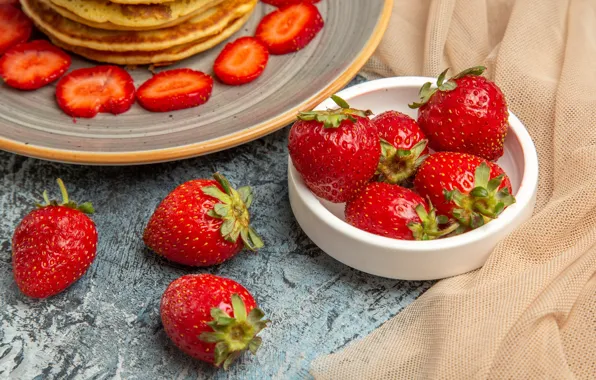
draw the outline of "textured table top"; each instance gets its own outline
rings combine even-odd
[[[180,162],[132,167],[85,167],[46,162],[0,152],[0,378],[31,379],[308,379],[310,363],[315,357],[336,351],[356,339],[363,337],[397,313],[429,287],[432,283],[389,280],[365,274],[339,263],[317,248],[301,230],[291,212],[287,191],[287,155],[286,140],[289,127],[259,140],[227,151]],[[220,266],[204,269],[188,268],[167,263],[145,248],[141,239],[145,224],[155,207],[176,185],[191,179],[208,177],[219,170],[236,186],[251,185],[256,197],[251,208],[255,227],[263,236],[266,246],[256,254],[244,252]],[[208,272],[239,281],[252,293],[272,324],[261,333],[263,344],[257,355],[245,355],[227,372],[216,369],[181,354],[165,335],[159,316],[159,301],[164,290],[171,281],[185,274]],[[65,181],[73,200],[92,200],[98,212],[93,217],[99,231],[99,242],[96,260],[82,279],[59,295],[42,301],[31,300],[20,294],[12,278],[10,239],[14,228],[46,189],[58,196],[55,180],[58,176]]]

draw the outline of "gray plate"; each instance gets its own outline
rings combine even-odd
[[[324,0],[317,4],[325,21],[325,28],[304,50],[284,56],[271,56],[267,67],[262,76],[250,84],[234,87],[216,83],[210,101],[199,107],[167,113],[150,113],[135,104],[132,109],[122,115],[100,114],[92,119],[71,119],[57,108],[54,97],[55,83],[37,91],[25,92],[14,90],[3,84],[0,88],[0,149],[35,157],[64,162],[109,165],[151,163],[192,157],[228,148],[253,140],[278,129],[291,122],[298,111],[311,108],[346,84],[359,70],[377,47],[388,23],[393,0]],[[248,23],[227,41],[208,51],[194,56],[168,68],[187,67],[212,74],[212,65],[225,43],[244,35],[252,35],[262,17],[275,8],[259,3]],[[137,87],[152,75],[143,67],[130,71]],[[71,69],[93,66],[93,63],[74,56]]]

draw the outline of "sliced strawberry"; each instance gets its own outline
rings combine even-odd
[[[19,5],[19,0],[0,0],[0,5],[5,5],[7,4],[17,6]]]
[[[213,85],[213,81],[212,77],[204,73],[186,68],[176,69],[161,72],[155,75],[140,86],[137,91],[137,99],[140,105],[149,111],[158,112],[165,112],[194,107],[205,103],[211,96]]]
[[[268,48],[260,41],[252,37],[242,37],[233,42],[226,45],[215,61],[214,66],[214,74],[224,83],[230,85],[241,85],[253,81],[262,74],[267,64],[269,57]]]
[[[305,47],[309,42],[313,40],[318,33],[324,26],[324,21],[316,6],[309,3],[300,3],[282,7],[266,15],[259,24],[256,31],[256,38],[260,39],[268,48],[270,53],[277,55],[289,53],[297,51]]]
[[[4,53],[9,48],[17,44],[28,40],[32,32],[32,22],[21,10],[10,4],[0,4],[0,55]]]
[[[317,3],[321,0],[260,0],[264,3],[272,5],[278,7],[295,4],[302,3],[300,2],[310,3],[315,4],[313,3]]]
[[[26,43],[19,44],[9,49],[5,53],[0,59],[0,77],[4,80],[6,84],[12,87],[23,90],[33,90],[44,86],[56,80],[63,75],[70,66],[71,60],[70,56],[60,49],[45,40],[36,40]]]
[[[110,65],[103,65],[94,67],[75,70],[66,75],[58,82],[56,90],[56,97],[59,107],[67,114],[74,117],[90,118],[102,112],[116,114],[122,113],[130,109],[135,99],[135,88],[133,80],[127,71],[119,67]]]

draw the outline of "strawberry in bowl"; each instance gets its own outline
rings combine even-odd
[[[288,145],[289,153],[296,168],[301,174],[305,182],[311,191],[318,196],[336,203],[348,201],[356,196],[366,185],[376,171],[381,151],[380,141],[376,127],[368,117],[369,112],[351,108],[341,97],[333,96],[336,108],[323,111],[304,112],[299,114],[298,119],[291,128]]]
[[[334,156],[333,160],[324,159],[330,150],[304,149],[311,154],[310,159],[289,152],[288,184],[291,207],[297,221],[306,234],[326,253],[347,265],[370,274],[397,279],[414,280],[439,279],[463,273],[481,267],[497,243],[531,216],[535,202],[538,176],[537,155],[531,138],[521,122],[507,109],[507,133],[489,137],[502,142],[502,154],[495,141],[495,150],[488,152],[486,143],[477,153],[442,150],[440,145],[445,134],[438,133],[442,119],[433,119],[430,125],[419,117],[418,110],[407,107],[425,91],[433,92],[430,83],[437,79],[422,77],[396,77],[370,81],[350,87],[337,94],[351,109],[372,110],[366,116],[374,123],[381,148],[375,171],[362,176],[358,184],[351,182],[354,193],[344,199],[332,199],[314,190],[311,182],[335,175],[347,182],[342,188],[349,188],[350,181],[341,176],[351,172],[350,154]],[[468,90],[468,83],[487,84],[476,71],[462,73],[466,80],[439,78],[439,87],[452,80],[457,82],[442,89],[437,88],[434,93],[455,91],[456,86],[461,86],[461,92]],[[328,99],[307,113],[316,121],[319,116],[338,111],[333,99]],[[494,125],[502,126],[502,112],[495,112]],[[356,162],[367,161],[367,154],[357,154]],[[333,171],[321,168],[330,162],[337,168]],[[472,135],[470,146],[484,140],[475,140]],[[492,153],[491,159],[479,156],[486,153]],[[309,178],[310,172],[319,174]],[[289,139],[291,149],[292,130]]]
[[[508,131],[508,111],[505,98],[499,87],[493,82],[482,76],[486,67],[478,66],[462,71],[445,82],[446,70],[437,78],[437,88],[432,88],[431,82],[426,82],[420,89],[420,101],[411,103],[410,107],[418,110],[418,123],[422,129],[430,138],[430,147],[436,151],[448,151],[468,153],[490,160],[495,160],[503,155],[504,148],[503,144]]]

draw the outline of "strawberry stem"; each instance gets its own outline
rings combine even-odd
[[[377,169],[377,181],[382,182],[386,182],[392,184],[401,184],[413,175],[414,175],[418,168],[427,157],[427,155],[422,155],[426,147],[428,140],[422,140],[416,144],[409,150],[403,150],[397,149],[391,144],[383,139],[381,139],[381,155]]]
[[[51,206],[62,206],[74,209],[82,212],[86,214],[92,214],[96,211],[90,202],[85,202],[79,205],[74,201],[70,200],[66,187],[62,179],[58,178],[56,181],[59,186],[62,198],[62,202],[59,203],[58,201],[49,199],[48,193],[45,189],[42,195],[44,202],[43,204],[36,204],[37,207],[40,208]]]
[[[338,105],[339,109],[332,109],[324,111],[316,111],[300,112],[298,116],[298,120],[322,122],[325,128],[338,128],[344,120],[349,120],[354,123],[357,120],[353,116],[368,117],[373,113],[369,110],[366,111],[350,108],[349,104],[343,99],[336,95],[332,95],[331,99]]]
[[[350,107],[348,103],[342,98],[335,94],[331,96],[331,98],[340,108],[345,109],[349,109]]]
[[[56,180],[60,189],[62,198],[62,205],[65,205],[69,203],[69,196],[66,188],[62,179],[58,178]]]
[[[45,203],[45,205],[49,205],[50,203],[49,196],[47,190],[44,190],[42,195]]]
[[[466,76],[480,76],[487,68],[483,66],[477,66],[464,70],[446,81],[445,78],[449,68],[445,69],[437,78],[436,88],[432,88],[432,82],[426,82],[419,90],[419,102],[414,102],[408,105],[410,109],[416,109],[421,107],[428,102],[433,95],[438,91],[448,92],[457,88],[456,80]]]

